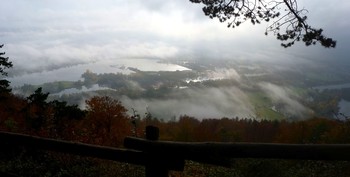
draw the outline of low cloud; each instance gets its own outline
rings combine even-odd
[[[33,1],[17,0],[2,3],[0,9],[3,13],[0,23],[7,25],[0,27],[0,36],[3,41],[7,54],[14,63],[14,69],[11,73],[21,73],[46,70],[55,67],[79,63],[86,63],[94,60],[115,59],[128,57],[133,58],[180,59],[242,59],[283,60],[300,58],[297,53],[313,58],[317,58],[340,52],[329,52],[319,47],[308,47],[306,50],[304,45],[298,45],[285,51],[273,35],[264,36],[265,23],[254,26],[248,23],[242,24],[239,28],[231,29],[216,19],[210,19],[204,15],[199,4],[194,4],[189,1],[164,2],[159,0],[145,1],[137,0],[132,2],[116,1],[110,0],[99,2],[88,0],[83,2],[79,0],[74,1],[61,1],[53,0],[49,2]],[[342,24],[343,29],[350,24]],[[339,44],[348,45],[342,40]],[[346,47],[339,46],[339,49],[346,49]],[[16,8],[16,14],[11,13]],[[342,35],[349,35],[343,31]],[[288,51],[291,55],[285,55]]]
[[[209,88],[185,89],[180,92],[178,96],[174,96],[167,99],[137,99],[133,100],[125,96],[121,98],[122,103],[131,110],[131,107],[143,115],[148,109],[155,117],[167,120],[173,117],[178,117],[182,115],[186,115],[193,116],[199,119],[208,118],[236,117],[243,118],[254,117],[254,109],[244,92],[235,87],[228,87],[226,88]]]
[[[47,71],[78,64],[84,64],[88,63],[114,59],[117,63],[118,58],[152,58],[161,59],[174,58],[178,51],[176,47],[166,43],[161,42],[145,43],[139,42],[141,43],[134,42],[124,43],[121,41],[117,41],[100,46],[96,45],[87,45],[75,46],[63,44],[59,44],[54,46],[42,46],[19,44],[10,44],[6,46],[6,52],[15,66],[9,72],[10,76],[21,75],[27,73]]]
[[[240,76],[235,69],[231,68],[227,69],[228,68],[217,68],[213,71],[208,73],[208,77],[214,79],[227,79],[239,81],[240,80]]]
[[[260,83],[259,85],[261,88],[268,96],[272,101],[274,106],[277,110],[278,112],[282,113],[288,117],[293,118],[300,119],[309,118],[312,113],[312,110],[308,108],[298,101],[299,97],[290,89],[285,87],[278,86],[274,84],[270,83]]]

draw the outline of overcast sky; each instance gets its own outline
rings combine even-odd
[[[247,23],[235,29],[227,28],[225,24],[215,19],[210,19],[203,14],[201,5],[193,4],[188,0],[173,0],[167,1],[159,0],[96,0],[3,0],[0,6],[0,43],[6,44],[4,49],[16,67],[25,70],[35,70],[44,68],[48,66],[56,66],[107,59],[130,58],[188,59],[208,58],[213,59],[257,59],[285,61],[310,60],[328,60],[336,62],[341,62],[349,59],[350,39],[349,33],[350,25],[350,0],[336,0],[332,1],[320,0],[299,0],[299,6],[308,9],[309,24],[318,28],[323,28],[326,36],[331,37],[337,40],[337,49],[326,49],[319,45],[306,47],[301,43],[287,49],[282,48],[273,35],[264,36],[265,29],[268,24],[254,25]]]

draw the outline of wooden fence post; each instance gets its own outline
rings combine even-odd
[[[147,162],[145,165],[145,169],[146,177],[168,177],[169,170],[167,166],[165,166],[161,159],[164,157],[160,157],[156,154],[152,153],[149,153],[145,152],[148,153],[144,155],[146,155]],[[157,141],[159,138],[159,128],[154,126],[146,126],[146,139],[148,140]]]

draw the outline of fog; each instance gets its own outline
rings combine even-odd
[[[210,80],[215,80],[228,79],[232,80],[237,81],[239,82],[241,77],[234,68],[216,68],[213,70],[208,70],[200,76],[194,79],[187,79],[186,81],[187,83],[192,82],[200,82]]]
[[[168,98],[169,99],[131,99],[125,96],[121,98],[121,102],[128,108],[132,108],[139,111],[139,113],[143,114],[147,111],[151,112],[155,116],[164,120],[168,120],[171,118],[183,115],[193,116],[200,119],[207,118],[218,118],[227,117],[232,118],[236,117],[245,118],[251,118],[255,116],[254,109],[249,100],[246,94],[236,87],[226,87],[224,88],[207,88],[189,89],[185,89],[181,95]]]
[[[349,118],[350,114],[350,101],[347,101],[343,99],[338,103],[339,109],[340,107],[339,114],[340,112],[343,116],[338,115],[338,118],[344,119],[344,115],[347,118]]]
[[[106,87],[102,87],[97,84],[95,84],[93,85],[92,86],[88,88],[84,86],[83,85],[81,89],[72,88],[70,89],[66,89],[57,93],[51,94],[53,96],[57,96],[61,97],[63,95],[67,95],[80,93],[85,92],[91,92],[101,90],[113,90],[113,89]],[[80,107],[84,107],[86,105],[80,105]]]
[[[259,85],[262,89],[271,99],[275,105],[275,107],[278,107],[277,110],[289,116],[294,117],[300,119],[305,118],[309,118],[312,114],[312,110],[306,107],[301,103],[297,100],[300,100],[299,96],[294,93],[291,89],[284,87],[278,86],[274,84],[270,83],[259,83]]]
[[[77,81],[82,79],[81,76],[84,72],[88,70],[95,73],[99,74],[108,73],[116,73],[129,74],[134,72],[129,68],[136,68],[142,71],[174,71],[178,70],[180,71],[185,70],[189,70],[188,68],[174,64],[168,63],[159,63],[158,60],[150,59],[134,59],[128,59],[108,60],[98,61],[87,63],[73,65],[65,67],[61,67],[57,69],[48,70],[10,77],[8,79],[11,83],[11,87],[18,87],[26,84],[39,85],[45,83],[59,81]]]
[[[133,72],[127,67],[133,67],[142,70],[185,70],[186,68],[176,65],[165,63],[176,60],[234,60],[258,62],[263,61],[269,62],[272,69],[291,70],[298,70],[302,65],[317,66],[321,65],[332,68],[344,67],[346,73],[349,62],[350,35],[348,31],[350,24],[348,19],[350,4],[348,0],[340,0],[333,4],[325,0],[313,1],[299,0],[299,5],[309,10],[308,17],[310,25],[316,28],[323,28],[326,36],[337,40],[337,47],[333,49],[326,49],[318,45],[307,47],[301,43],[297,43],[291,48],[286,49],[281,47],[274,34],[264,35],[268,23],[253,25],[248,22],[237,28],[232,29],[214,19],[210,19],[203,14],[201,5],[191,3],[187,1],[137,0],[130,1],[114,0],[99,1],[87,0],[52,0],[48,1],[34,0],[12,0],[2,2],[0,8],[0,23],[5,24],[0,27],[1,43],[5,44],[3,49],[15,66],[8,71],[12,88],[26,84],[41,84],[54,81],[75,81],[81,79],[81,74],[88,70],[97,73],[115,73],[119,72],[127,74]],[[237,87],[217,88],[183,89],[182,93],[187,96],[171,97],[162,100],[152,99],[137,99],[133,100],[124,96],[121,101],[130,108],[146,111],[146,107],[153,112],[158,112],[166,117],[179,116],[184,114],[202,118],[209,117],[255,117],[253,108],[244,92]],[[303,115],[308,115],[311,111],[300,102],[298,97],[291,89],[268,83],[256,83],[270,98],[278,111],[297,117]],[[233,69],[217,69],[196,80],[220,79],[227,78],[240,82],[241,76]],[[145,64],[144,59],[152,59],[152,64]],[[91,91],[86,88],[81,91]]]
[[[41,72],[79,64],[129,58],[154,58],[163,60],[182,59],[188,60],[193,59],[210,59],[214,60],[223,59],[269,60],[282,62],[287,61],[295,62],[297,58],[302,58],[316,62],[323,60],[332,60],[332,62],[343,62],[348,58],[349,34],[346,29],[350,26],[347,16],[350,5],[348,1],[342,0],[336,3],[342,6],[334,5],[329,6],[329,2],[324,0],[313,2],[302,0],[298,1],[300,6],[309,9],[310,26],[323,27],[326,36],[334,37],[338,42],[337,49],[325,49],[319,46],[306,47],[298,43],[290,49],[283,49],[272,34],[264,35],[268,22],[257,25],[246,23],[235,29],[227,28],[225,23],[221,23],[216,19],[210,19],[203,14],[201,5],[191,3],[187,1],[174,1],[168,2],[157,0],[142,1],[138,0],[127,2],[119,0],[94,1],[88,0],[77,0],[73,1],[65,0],[53,0],[46,2],[35,0],[29,2],[24,0],[3,1],[0,10],[1,14],[0,23],[4,25],[0,29],[1,43],[5,43],[4,50],[13,62],[15,67],[8,74],[17,75],[35,72]]]

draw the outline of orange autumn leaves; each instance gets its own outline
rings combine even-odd
[[[26,99],[13,95],[8,96],[6,99],[0,100],[0,131],[10,131],[46,137],[75,141],[106,146],[122,147],[124,138],[128,136],[136,135],[142,138],[144,129],[147,125],[152,125],[160,128],[160,140],[183,141],[210,141],[233,142],[254,142],[277,143],[350,143],[350,121],[346,120],[341,121],[330,118],[316,118],[299,121],[281,121],[259,120],[232,118],[216,118],[200,120],[197,118],[184,115],[179,118],[167,121],[153,117],[151,113],[141,116],[135,116],[128,115],[128,111],[121,102],[110,97],[104,96],[96,96],[91,98],[86,101],[86,109],[82,110],[76,106],[72,105],[68,105],[64,102],[56,101],[46,101],[47,95],[38,90],[35,95]]]
[[[85,132],[85,135],[89,137],[89,143],[104,145],[114,146],[118,146],[122,144],[124,136],[131,135],[131,127],[130,118],[127,114],[127,109],[122,105],[120,101],[111,98],[106,96],[102,97],[96,96],[86,101],[88,114],[85,119],[82,123],[82,127]]]

